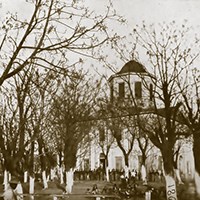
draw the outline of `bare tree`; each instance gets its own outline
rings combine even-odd
[[[178,89],[177,78],[184,74],[186,67],[190,66],[198,56],[198,53],[192,55],[192,49],[188,46],[186,37],[191,29],[185,26],[178,27],[173,21],[170,25],[166,24],[155,26],[146,27],[145,24],[141,27],[137,26],[133,31],[131,39],[133,49],[129,50],[128,46],[118,49],[120,44],[117,44],[117,51],[121,59],[124,58],[127,52],[130,55],[134,55],[135,60],[136,51],[139,56],[146,53],[148,60],[146,61],[148,69],[150,73],[149,76],[153,85],[152,91],[154,96],[152,100],[153,108],[153,112],[147,113],[144,116],[138,108],[137,103],[133,101],[136,111],[138,117],[137,121],[142,130],[147,134],[154,145],[160,149],[163,159],[163,165],[165,174],[166,182],[167,199],[173,198],[177,199],[174,176],[173,178],[174,170],[173,159],[175,150],[174,145],[184,131],[182,125],[178,120],[178,115],[181,106],[180,97],[181,91]],[[143,87],[147,88],[150,91],[148,84],[143,78]],[[128,56],[129,60],[130,56]]]
[[[2,71],[0,77],[0,85],[2,85],[5,80],[13,76],[27,66],[34,62],[39,67],[50,68],[55,70],[60,68],[67,73],[66,65],[70,66],[72,62],[76,63],[82,61],[81,56],[86,56],[98,59],[95,54],[94,49],[115,38],[115,35],[109,35],[106,24],[110,20],[121,20],[112,9],[111,3],[108,7],[104,15],[96,15],[83,6],[80,2],[70,1],[62,1],[52,0],[48,1],[44,0],[32,0],[30,1],[26,1],[27,7],[31,7],[30,12],[32,12],[28,18],[22,19],[19,18],[18,14],[11,14],[4,19],[1,24],[1,34],[0,49],[1,67]],[[70,57],[70,55],[76,53],[78,58],[74,61],[70,62],[66,64]]]
[[[4,95],[2,109],[3,117],[2,115],[1,142],[1,146],[0,144],[2,155],[3,153],[5,169],[9,171],[13,176],[19,177],[23,171],[20,162],[28,145],[28,140],[26,136],[27,133],[28,119],[30,116],[30,112],[31,104],[29,101],[28,91],[29,92],[30,77],[27,76],[26,78],[23,76],[26,76],[26,71],[19,76],[15,78],[14,83],[10,89],[6,88]]]
[[[100,147],[102,151],[102,152],[105,156],[105,167],[107,168],[109,164],[108,161],[108,155],[110,151],[110,150],[114,143],[114,139],[107,128],[106,123],[100,122],[100,123],[97,127],[99,134],[98,140],[98,144]]]
[[[109,112],[107,108],[109,101],[107,95],[106,91],[105,93],[105,88],[103,88],[103,92],[104,96],[98,99],[97,103],[96,104],[96,118],[97,120],[96,127],[93,128],[98,130],[93,132],[95,132],[95,134],[98,134],[95,139],[97,145],[100,146],[102,152],[105,157],[104,170],[106,170],[106,177],[108,182],[109,180],[109,174],[108,172],[109,162],[108,158],[111,148],[115,146],[115,139],[112,134],[111,130],[109,129],[110,123],[110,117]]]
[[[11,174],[11,178],[17,178],[19,182],[18,184],[22,191],[23,192],[22,186],[21,185],[23,174],[28,169],[29,165],[26,158],[32,145],[34,135],[30,135],[28,129],[29,131],[29,119],[31,115],[31,107],[32,103],[29,96],[30,92],[31,84],[31,79],[32,77],[28,75],[28,71],[23,70],[19,73],[5,90],[2,91],[3,95],[2,110],[3,114],[1,122],[1,144],[0,146],[3,157],[5,170],[4,177],[4,181],[5,187],[7,187],[8,173]]]
[[[70,78],[63,77],[63,81],[60,85],[56,96],[54,96],[52,106],[50,118],[52,124],[54,128],[54,132],[52,133],[58,139],[58,144],[57,148],[59,148],[63,155],[63,160],[62,164],[64,165],[67,179],[66,187],[66,191],[70,193],[72,188],[73,182],[72,173],[73,175],[73,169],[75,168],[77,159],[77,154],[79,145],[89,132],[92,126],[90,121],[93,114],[94,102],[100,86],[98,82],[94,82],[93,84],[89,81],[85,79],[85,75],[80,72],[73,75],[75,76]]]
[[[141,165],[145,166],[146,168],[146,161],[149,155],[150,154],[153,147],[153,146],[150,141],[147,134],[141,133],[141,132],[140,130],[139,136],[137,138],[138,145],[142,155],[141,158],[142,158],[141,161]],[[144,179],[143,181],[145,181]]]
[[[49,174],[51,170],[56,166],[56,162],[55,157],[56,153],[55,146],[52,140],[52,136],[49,133],[52,127],[49,123],[46,117],[50,111],[50,105],[52,96],[56,91],[56,85],[59,80],[53,71],[51,71],[40,73],[33,67],[31,72],[29,73],[32,78],[32,84],[33,84],[31,92],[29,95],[32,103],[31,106],[32,110],[30,120],[29,118],[30,126],[30,132],[35,136],[34,141],[38,147],[38,156],[40,163],[44,188],[48,188],[47,177],[47,171]]]
[[[35,174],[34,170],[35,162],[36,142],[38,145],[39,153],[38,157],[41,161],[42,170],[45,171],[48,167],[56,165],[53,157],[55,153],[50,146],[48,140],[49,138],[46,117],[48,110],[49,101],[51,92],[56,89],[51,89],[52,84],[51,79],[52,77],[50,72],[42,74],[38,73],[33,66],[28,66],[30,68],[24,69],[15,76],[14,79],[6,89],[5,93],[3,93],[4,99],[2,106],[4,114],[2,118],[3,127],[1,135],[2,139],[1,149],[5,162],[5,169],[15,177],[20,178],[24,176],[24,182],[27,182],[27,175],[30,174],[30,188],[30,192],[33,193],[34,186],[32,187]],[[47,187],[47,183],[45,183],[43,187]],[[8,146],[10,147],[8,151]]]
[[[189,130],[188,135],[192,134],[193,138],[193,152],[195,164],[195,180],[197,197],[195,198],[200,198],[200,192],[199,188],[200,182],[200,164],[199,166],[200,161],[199,157],[200,149],[199,145],[200,139],[200,135],[199,131],[200,125],[200,116],[199,109],[200,111],[199,90],[200,86],[199,84],[199,80],[200,74],[198,69],[194,67],[192,69],[191,67],[186,70],[188,70],[184,77],[179,77],[178,83],[179,83],[180,90],[182,91],[182,102],[183,106],[181,111],[180,114],[180,118],[184,124],[188,127]]]
[[[125,166],[129,167],[129,156],[133,149],[135,139],[137,135],[137,123],[135,120],[135,116],[130,116],[126,114],[121,106],[114,106],[114,104],[113,104],[109,106],[110,118],[108,126],[112,134],[112,135],[115,139],[118,146],[121,150],[124,156]]]

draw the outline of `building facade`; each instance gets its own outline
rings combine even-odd
[[[148,111],[152,110],[153,104],[153,89],[152,76],[146,69],[143,65],[133,60],[125,64],[120,71],[114,74],[109,78],[110,92],[110,100],[111,104],[121,104],[127,108],[127,107],[134,110],[134,107],[140,108],[141,110]],[[93,133],[93,138],[87,148],[84,158],[80,158],[78,161],[78,168],[84,170],[94,170],[102,166],[105,168],[106,165],[110,171],[113,169],[120,171],[125,168],[125,162],[124,155],[122,151],[117,144],[117,142],[112,138],[112,134],[107,127],[104,127],[106,132],[103,143],[104,147],[102,147],[101,138],[101,133],[97,128]],[[191,178],[193,173],[194,167],[193,156],[191,146],[192,145],[187,143],[183,145],[179,154],[178,165],[181,173],[184,177]],[[147,150],[147,158],[145,164],[147,172],[154,171],[162,171],[162,158],[159,150],[149,141]],[[140,148],[136,137],[133,144],[133,148],[129,156],[129,169],[139,171],[141,170],[142,160],[142,153]],[[125,151],[129,151],[129,146],[130,144],[129,139],[131,136],[129,130],[125,129],[121,132],[123,141],[122,143]],[[106,148],[110,144],[110,148],[106,159],[105,153],[102,148]]]

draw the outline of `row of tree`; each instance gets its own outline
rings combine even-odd
[[[115,49],[121,60],[128,61],[133,58],[140,60],[139,56],[148,57],[146,65],[150,70],[150,75],[153,86],[153,113],[146,115],[142,113],[132,93],[131,98],[136,113],[129,119],[132,125],[126,129],[136,127],[141,133],[149,138],[154,145],[160,149],[163,159],[168,199],[170,199],[172,193],[176,199],[174,175],[174,156],[176,140],[189,135],[193,136],[193,148],[195,163],[195,178],[197,191],[199,195],[200,176],[199,145],[200,137],[199,128],[200,124],[199,109],[199,73],[198,68],[193,67],[193,63],[198,57],[198,51],[199,39],[194,37],[192,42],[193,46],[189,46],[188,41],[184,39],[189,35],[190,29],[185,26],[178,27],[173,23],[169,25],[164,24],[160,27],[151,26],[149,30],[145,25],[135,28],[129,38],[130,44],[116,42],[116,35],[110,37],[105,24],[109,19],[121,20],[109,7],[104,16],[96,16],[86,8],[82,7],[74,2],[68,4],[63,1],[51,0],[47,1],[41,0],[34,0],[26,3],[33,6],[32,15],[23,20],[12,14],[1,23],[1,41],[0,45],[1,71],[0,81],[2,98],[1,111],[0,143],[2,162],[2,166],[14,176],[18,176],[27,170],[33,178],[34,174],[34,156],[36,151],[40,161],[44,181],[46,168],[56,163],[51,155],[58,154],[60,159],[59,165],[63,164],[67,173],[75,166],[77,153],[81,141],[87,137],[95,120],[107,116],[111,119],[107,124],[115,139],[125,156],[130,153],[123,150],[121,134],[124,124],[128,124],[125,119],[118,121],[119,116],[127,115],[127,111],[108,105],[100,114],[96,112],[97,107],[95,101],[100,86],[98,82],[86,80],[83,72],[75,70],[76,64],[82,62],[79,55],[85,55],[91,57],[96,57],[95,48],[111,42],[111,47]],[[77,59],[72,65],[69,58],[73,53],[77,53]],[[114,68],[101,56],[97,57],[112,70]],[[143,84],[148,89],[148,85],[143,78]],[[130,131],[132,135],[134,141],[134,131]],[[131,84],[127,82],[131,92]],[[71,176],[66,173],[66,177]],[[45,182],[44,187],[48,187]],[[130,146],[133,147],[133,141]]]
[[[25,172],[29,174],[34,179],[36,172],[35,166],[37,165],[42,173],[42,178],[44,182],[44,188],[48,187],[46,179],[46,172],[51,170],[59,164],[60,168],[66,172],[70,171],[70,169],[76,167],[77,151],[80,143],[87,135],[91,128],[91,124],[88,120],[94,111],[94,100],[98,93],[99,83],[86,80],[85,76],[82,72],[74,73],[74,77],[67,78],[62,75],[57,75],[51,72],[38,73],[32,66],[26,70],[22,70],[10,83],[6,88],[2,89],[1,120],[1,144],[0,144],[3,169],[11,173],[12,177],[15,177],[22,181],[20,178],[23,177]]]
[[[157,26],[146,27],[145,25],[139,26],[133,29],[133,33],[130,36],[128,45],[123,41],[121,46],[119,42],[113,45],[120,58],[128,62],[130,59],[141,60],[141,56],[148,58],[145,65],[149,72],[150,82],[154,84],[152,89],[149,84],[149,78],[147,82],[146,75],[138,74],[142,81],[142,86],[149,92],[153,91],[152,106],[150,110],[141,109],[137,99],[134,95],[133,88],[130,81],[130,78],[122,77],[122,80],[128,85],[129,91],[129,99],[123,108],[123,113],[126,115],[133,114],[131,127],[138,127],[139,131],[147,136],[151,141],[161,152],[163,160],[163,166],[165,175],[166,183],[167,199],[177,199],[175,179],[175,172],[177,168],[176,160],[174,156],[177,151],[177,143],[182,139],[192,136],[192,141],[195,170],[195,180],[197,196],[200,196],[199,186],[200,180],[200,163],[198,155],[200,151],[199,145],[199,140],[200,136],[199,131],[200,120],[199,113],[200,106],[199,99],[199,72],[198,68],[199,46],[199,41],[198,36],[194,36],[193,40],[188,41],[188,37],[193,29],[183,25],[179,28],[173,21],[170,25],[164,24]],[[120,145],[121,138],[117,139],[121,132],[119,127],[124,124],[117,123],[115,119],[113,130],[118,145]],[[109,116],[123,116],[121,109],[112,106],[109,110]],[[130,101],[134,108],[134,112],[130,113]],[[105,63],[110,68],[114,69],[110,63]],[[125,111],[124,108],[129,108]]]
[[[117,16],[111,4],[106,8],[104,14],[98,15],[91,11],[81,2],[72,1],[44,0],[30,0],[23,3],[27,5],[27,12],[22,13],[8,13],[6,17],[0,23],[0,53],[1,73],[0,77],[1,95],[1,112],[0,143],[2,167],[6,171],[19,178],[24,172],[28,172],[31,177],[30,180],[34,179],[35,154],[39,159],[45,189],[47,185],[45,172],[47,168],[53,167],[57,163],[53,155],[59,155],[60,165],[65,167],[67,173],[75,166],[77,149],[80,142],[89,130],[90,124],[86,122],[93,111],[94,100],[98,92],[99,83],[85,78],[85,72],[78,69],[83,62],[83,57],[93,58],[99,60],[101,56],[97,52],[110,42],[116,39],[116,34],[109,32],[106,25],[110,20],[121,23],[121,18]]]

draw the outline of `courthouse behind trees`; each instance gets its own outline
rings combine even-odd
[[[140,172],[142,164],[146,165],[147,172],[154,171],[163,171],[163,163],[161,154],[159,149],[150,141],[146,149],[146,158],[145,163],[142,162],[142,152],[138,142],[139,138],[143,139],[142,144],[144,147],[146,135],[140,133],[141,131],[137,122],[137,117],[138,113],[145,118],[149,120],[154,114],[154,88],[153,83],[151,80],[152,76],[142,64],[134,60],[131,60],[122,67],[120,71],[110,76],[109,81],[110,91],[109,102],[106,108],[108,110],[106,115],[104,117],[104,131],[101,131],[98,127],[94,128],[93,134],[99,137],[94,137],[89,146],[86,155],[82,158],[78,158],[77,165],[78,170],[92,170],[96,169],[100,166],[108,166],[109,170],[115,169],[121,171],[127,164],[130,170],[134,169]],[[180,139],[182,145],[178,154],[177,164],[182,177],[188,179],[193,178],[194,164],[191,144],[187,142],[184,142],[184,139]],[[106,158],[100,146],[102,139],[104,142],[104,146],[109,145],[110,137],[113,137],[115,142],[113,142]],[[120,137],[116,137],[111,130],[114,125],[120,130]],[[128,156],[128,162],[126,163],[123,151],[128,152],[131,148],[131,151]],[[161,106],[159,111],[161,118],[163,115],[163,111]],[[123,150],[119,146],[116,139],[120,140]],[[112,116],[112,110],[113,109],[114,113]],[[119,128],[120,123],[123,125]],[[132,137],[134,141],[131,143]],[[115,124],[112,126],[108,124]]]

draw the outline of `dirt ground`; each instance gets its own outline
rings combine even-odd
[[[87,191],[92,189],[93,185],[96,184],[100,192],[105,186],[108,188],[112,188],[114,183],[112,183],[104,181],[75,181],[73,187],[72,194],[64,194],[64,186],[59,184],[58,182],[49,182],[48,184],[49,188],[47,189],[43,189],[43,184],[40,182],[36,182],[35,185],[35,191],[34,198],[29,196],[28,193],[29,188],[28,184],[23,183],[23,189],[25,196],[24,195],[24,200],[51,200],[49,199],[56,200],[60,199],[77,200],[94,200],[98,199],[97,196],[94,196],[88,193]],[[193,199],[189,196],[191,195],[187,193],[187,185],[183,185],[178,187],[178,191],[181,196],[180,200],[191,200]],[[164,183],[152,182],[153,183],[148,183],[149,187],[160,188],[165,188],[165,187]],[[144,193],[147,188],[147,186],[143,186],[139,181],[138,185],[138,189]],[[3,190],[3,186],[1,183],[0,188],[0,199],[2,199]],[[144,195],[141,197],[134,197],[134,200],[143,200],[145,199]],[[103,194],[101,200],[103,199],[110,200],[116,200],[119,198],[103,198]],[[162,198],[159,200],[163,200],[166,198]],[[132,200],[131,197],[130,200]],[[155,199],[158,200],[160,199]]]

